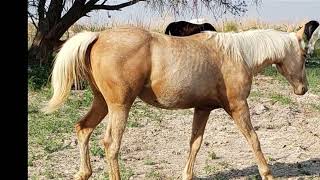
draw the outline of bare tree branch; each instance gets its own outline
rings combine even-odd
[[[100,4],[103,5],[105,4],[107,0],[105,0]]]
[[[38,10],[37,8],[38,13],[38,17],[39,21],[38,19],[39,28],[41,29],[44,25],[44,21],[45,17],[44,18],[45,12],[45,6],[46,0],[39,0],[38,5]]]
[[[86,5],[87,9],[90,7],[91,7],[96,4],[99,0],[90,0],[86,3],[85,7]]]
[[[34,25],[37,30],[38,28],[38,27],[35,21],[34,20],[35,16],[31,13],[28,11],[28,16],[29,16],[31,20],[33,25]]]
[[[63,9],[63,0],[51,0],[47,13],[46,17],[47,17],[49,25],[49,29],[60,20]]]
[[[221,0],[221,5],[223,5],[225,10],[225,11],[229,11],[231,13],[235,15],[240,15],[240,13],[243,13],[247,11],[246,6],[247,8],[247,3],[246,5],[245,1],[238,1],[237,3],[233,4],[231,0],[231,2],[227,2],[223,0],[222,2]]]
[[[64,0],[63,3],[63,9],[66,13],[67,11],[66,0]]]
[[[263,0],[148,0],[147,2],[149,7],[150,7],[154,10],[160,13],[167,12],[171,12],[175,15],[183,14],[187,14],[187,12],[198,13],[203,7],[209,10],[211,13],[216,19],[224,14],[229,13],[233,15],[237,15],[238,16],[244,14],[247,10],[247,4],[250,2],[256,5],[261,4],[259,3]]]
[[[101,4],[97,5],[95,4],[91,6],[87,6],[87,11],[90,12],[92,10],[101,10],[99,9],[106,10],[120,10],[125,7],[130,6],[137,3],[141,1],[147,1],[145,0],[133,0],[131,1],[130,1],[123,3],[115,5],[107,5]]]

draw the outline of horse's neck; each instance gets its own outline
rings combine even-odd
[[[255,75],[260,72],[265,68],[268,66],[279,63],[280,61],[281,60],[269,59],[265,59],[265,60],[258,64],[256,64],[252,67],[249,67],[252,73]]]
[[[259,51],[259,49],[255,49],[254,48],[255,47],[245,46],[241,46],[237,48],[240,48],[241,57],[242,59],[253,74],[256,74],[263,70],[266,67],[270,65],[279,63],[283,61],[283,58],[285,58],[285,55],[280,53],[280,54],[264,52]],[[251,49],[254,53],[249,53],[248,50],[249,52],[248,48],[252,48],[254,49]],[[265,54],[260,54],[263,53]]]

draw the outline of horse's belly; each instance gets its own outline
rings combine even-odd
[[[166,109],[179,109],[190,108],[194,107],[194,103],[192,103],[192,101],[189,97],[191,96],[186,93],[174,91],[169,92],[171,91],[168,89],[160,92],[156,92],[150,88],[145,88],[139,96],[141,100],[145,102],[154,106]]]
[[[153,52],[153,54],[170,54],[165,58],[162,56],[157,56],[152,58],[152,69],[148,80],[139,96],[144,101],[155,106],[168,109],[175,109],[190,108],[198,106],[204,103],[211,103],[205,101],[211,101],[218,97],[218,91],[217,86],[221,78],[218,67],[212,63],[211,58],[206,51],[200,51],[194,52],[195,47],[191,46],[189,53],[186,49],[180,51],[176,50],[174,51],[167,48],[161,49],[161,52]]]
[[[213,103],[217,97],[217,92],[214,88],[207,84],[186,82],[180,81],[160,81],[150,86],[146,85],[142,91],[139,96],[143,101],[154,106],[167,109],[183,109],[195,107],[204,104],[209,104]]]

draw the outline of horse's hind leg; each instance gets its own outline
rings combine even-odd
[[[108,110],[107,104],[106,103],[103,97],[100,93],[93,89],[94,95],[93,103],[91,108],[87,114],[75,125],[76,132],[79,145],[80,155],[80,169],[74,178],[77,180],[86,180],[91,176],[92,172],[90,161],[89,150],[88,145],[89,139],[92,133],[95,128],[107,114]]]
[[[190,150],[188,159],[186,165],[184,169],[183,176],[183,180],[191,180],[193,175],[193,168],[196,157],[201,145],[206,124],[210,113],[210,111],[206,110],[195,109],[193,121],[192,126],[192,132],[190,142]]]
[[[102,93],[108,105],[108,122],[105,134],[103,140],[105,148],[106,158],[108,164],[109,176],[109,180],[120,180],[120,174],[118,160],[118,156],[121,144],[123,133],[125,129],[128,116],[130,108],[143,86],[144,81],[137,76],[132,76],[138,79],[131,79],[131,83],[125,80],[130,78],[120,78],[113,82],[112,86],[109,86],[103,83],[100,87]],[[108,81],[107,77],[105,81]]]
[[[230,110],[228,113],[231,115],[235,122],[237,126],[245,137],[247,141],[250,145],[254,153],[258,166],[260,174],[263,180],[269,180],[273,179],[273,177],[266,161],[261,149],[260,143],[257,135],[252,126],[250,119],[250,115],[248,105],[247,103],[244,99],[243,101],[239,101],[231,102],[230,105]]]
[[[120,174],[118,160],[118,155],[121,143],[122,136],[125,129],[126,124],[131,104],[108,104],[109,110],[109,116],[108,123],[105,135],[103,141],[104,141],[107,163],[108,161],[109,171],[109,176],[110,180],[120,180]]]

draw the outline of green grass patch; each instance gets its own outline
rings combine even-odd
[[[206,162],[204,169],[205,173],[208,175],[210,175],[217,172],[218,170],[218,168],[216,166],[212,165],[210,165]]]
[[[93,156],[97,156],[101,158],[104,158],[105,156],[105,150],[96,143],[91,143],[94,145],[90,145],[90,151]],[[95,140],[94,142],[96,142]]]
[[[257,99],[263,96],[263,95],[260,91],[256,90],[257,91],[251,91],[249,95],[249,98],[253,99]]]
[[[44,88],[40,91],[34,91],[30,90],[32,95],[29,96],[28,109],[28,129],[29,145],[36,145],[41,147],[48,153],[52,153],[64,149],[64,140],[69,137],[75,135],[74,130],[74,126],[77,121],[83,116],[79,110],[84,109],[88,109],[89,104],[91,103],[92,95],[88,92],[89,90],[84,91],[81,96],[76,94],[72,94],[71,96],[61,108],[55,112],[51,114],[45,114],[40,111],[44,104],[43,103],[48,101],[52,94],[51,90],[47,88]]]
[[[258,174],[252,174],[254,175],[250,175],[248,176],[248,180],[261,180],[261,176]]]
[[[32,162],[36,160],[35,156],[31,153],[28,153],[28,161],[27,162],[28,166],[33,166],[34,164],[34,162]]]
[[[147,171],[146,178],[148,179],[157,180],[161,180],[162,179],[161,174],[157,171],[153,169],[154,170],[152,170],[148,172]]]
[[[162,116],[161,113],[162,110],[154,108],[154,107],[145,103],[140,100],[136,100],[133,104],[130,110],[128,120],[127,127],[132,128],[136,127],[140,127],[142,126],[140,123],[140,122],[143,118],[148,120],[149,121],[155,121],[159,123],[161,123]]]
[[[320,67],[311,67],[306,69],[308,84],[309,82],[309,89],[310,91],[315,93],[319,95],[320,95]]]
[[[129,180],[132,175],[133,177],[134,173],[132,169],[125,166],[123,161],[121,159],[119,162],[121,177],[121,179],[125,180]]]
[[[266,76],[270,76],[276,79],[282,83],[286,83],[287,82],[285,78],[286,77],[284,77],[279,73],[275,67],[272,67],[271,65],[269,66],[268,66],[261,71],[260,73]]]
[[[311,104],[312,107],[319,112],[320,112],[320,103],[318,104]]]
[[[156,163],[149,158],[148,158],[144,160],[144,165],[155,165]]]
[[[294,103],[291,98],[280,94],[274,93],[273,92],[270,96],[270,98],[271,98],[273,102],[279,102],[280,104],[285,105],[294,104]]]

